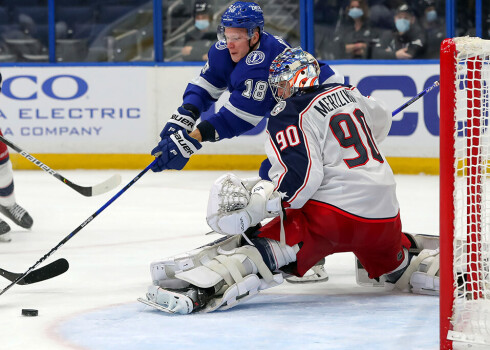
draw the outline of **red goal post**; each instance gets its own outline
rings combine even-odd
[[[440,60],[440,349],[490,349],[490,277],[489,272],[490,250],[490,179],[489,174],[490,152],[489,108],[490,66],[490,41],[477,38],[464,37],[445,40],[441,45]]]

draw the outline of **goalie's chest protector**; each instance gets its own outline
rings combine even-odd
[[[266,151],[272,165],[269,176],[275,182],[285,201],[293,208],[301,208],[307,200],[312,199],[332,206],[342,211],[364,218],[389,218],[397,215],[399,208],[395,191],[395,180],[391,169],[379,149],[377,142],[373,136],[379,134],[373,129],[387,117],[385,109],[380,109],[377,102],[364,97],[354,88],[336,84],[321,87],[313,92],[298,94],[277,105],[271,113],[268,125],[269,140],[266,144]]]

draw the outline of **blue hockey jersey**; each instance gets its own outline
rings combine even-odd
[[[229,99],[220,110],[204,122],[215,131],[217,138],[205,141],[229,138],[240,135],[256,126],[264,117],[266,113],[272,109],[276,102],[268,86],[269,67],[274,59],[289,45],[282,39],[263,31],[257,50],[251,52],[237,63],[233,62],[224,41],[217,42],[208,52],[208,59],[199,76],[192,80],[188,85],[184,93],[183,104],[191,104],[201,113],[209,109],[212,104],[227,90],[231,93]],[[324,64],[321,69],[320,82],[344,82],[344,77],[332,70],[330,66]]]

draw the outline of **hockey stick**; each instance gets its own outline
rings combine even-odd
[[[24,278],[30,273],[39,265],[54,253],[94,219],[96,217],[119,197],[127,190],[136,182],[156,163],[157,159],[155,159],[142,171],[127,184],[115,195],[100,208],[94,213],[90,216],[81,224],[73,231],[69,234],[62,240],[53,248],[46,254],[42,257],[32,266],[24,273],[19,276],[10,284],[1,291],[0,295],[4,294],[8,290],[14,285]]]
[[[56,178],[70,187],[81,194],[88,197],[97,195],[102,194],[111,190],[118,186],[121,182],[121,178],[120,175],[114,175],[105,181],[101,183],[94,186],[90,186],[86,187],[75,184],[70,181],[43,163],[27,152],[23,150],[4,137],[0,135],[0,141],[4,143],[13,149],[25,158],[43,170],[52,175]]]
[[[47,265],[33,271],[23,278],[22,278],[15,284],[21,285],[25,285],[40,282],[45,280],[50,279],[62,274],[68,270],[69,266],[68,262],[65,258],[61,258]],[[10,272],[4,269],[0,269],[0,276],[4,277],[10,281],[14,281],[23,275],[22,273],[18,273]]]
[[[392,116],[394,116],[407,107],[422,97],[436,87],[440,85],[439,81],[435,81],[433,85],[427,88],[408,101],[404,104],[392,112]]]

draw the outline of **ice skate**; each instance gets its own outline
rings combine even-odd
[[[153,285],[148,288],[148,292],[146,295],[146,300],[142,298],[138,298],[138,301],[162,311],[169,313],[185,314],[189,314],[203,307],[209,298],[205,292],[199,288],[193,286],[181,289],[165,289]]]
[[[5,221],[4,221],[0,219],[0,242],[10,242],[11,240],[10,233],[9,235],[10,227]]]
[[[33,223],[33,219],[25,209],[17,204],[13,204],[15,205],[9,207],[0,205],[0,212],[16,224],[24,228],[28,229],[32,227]]]
[[[324,282],[328,281],[329,277],[325,269],[325,257],[317,263],[301,277],[293,276],[286,278],[286,281],[290,283],[296,283],[300,284],[313,283]]]

